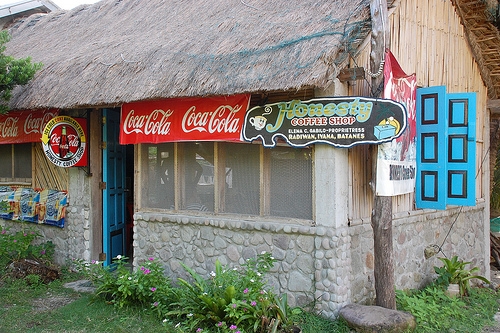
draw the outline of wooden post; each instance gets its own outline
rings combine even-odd
[[[388,196],[375,196],[374,205],[371,222],[374,234],[374,269],[376,300],[376,305],[387,308],[396,310],[394,272],[392,222],[392,197]],[[390,44],[390,31],[389,26],[386,0],[371,0],[370,8],[371,12],[372,26],[371,51],[370,58],[371,72],[375,74],[372,78],[372,97],[380,97],[383,87],[383,73],[381,65],[384,58],[385,50]]]

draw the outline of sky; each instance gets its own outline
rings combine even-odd
[[[98,0],[50,0],[54,3],[60,7],[60,8],[68,10],[82,4],[89,4],[94,3],[100,1]],[[10,4],[18,2],[18,0],[0,0],[0,5],[3,5]]]

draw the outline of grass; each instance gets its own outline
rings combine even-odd
[[[48,284],[42,284],[36,276],[30,276],[21,280],[14,280],[0,276],[0,332],[19,333],[23,332],[44,333],[136,332],[155,332],[184,333],[175,329],[172,323],[164,323],[148,309],[137,307],[129,307],[119,308],[111,305],[101,298],[96,298],[93,294],[81,293],[64,287],[64,283],[77,280],[81,277],[64,271],[61,279]],[[438,332],[482,332],[484,327],[491,325],[493,316],[498,310],[498,293],[486,288],[473,288],[469,297],[453,300],[447,299],[439,289],[429,287],[409,292],[399,292],[399,309],[412,312],[417,320],[417,333]],[[293,318],[296,325],[302,329],[302,333],[347,333],[351,331],[342,320],[329,320],[310,312],[302,312]]]
[[[320,316],[307,312],[303,312],[295,316],[294,319],[296,322],[298,327],[300,327],[303,333],[347,333],[351,332],[347,325],[344,321],[339,319],[334,321],[326,319]]]
[[[9,332],[57,333],[68,332],[74,333],[101,332],[174,332],[174,328],[166,326],[149,312],[142,309],[133,307],[118,309],[102,300],[94,297],[90,294],[76,292],[63,286],[65,282],[76,280],[75,276],[70,275],[46,285],[42,284],[28,284],[26,280],[8,280],[0,281],[0,333]]]
[[[172,323],[164,323],[148,309],[133,307],[118,308],[91,294],[78,292],[64,287],[64,283],[77,280],[81,277],[73,273],[63,272],[61,279],[48,284],[43,284],[34,276],[29,276],[22,280],[14,280],[0,277],[0,333],[57,333],[78,333],[111,332],[115,333],[126,332],[152,332],[185,333],[175,329]],[[348,333],[349,330],[345,323],[339,320],[333,321],[308,312],[303,312],[295,316],[294,320],[304,333]]]
[[[397,295],[398,309],[412,313],[416,320],[417,324],[416,333],[450,332],[459,333],[461,332],[466,333],[483,332],[484,328],[494,324],[493,317],[498,310],[499,306],[498,300],[499,296],[497,292],[487,288],[471,288],[470,293],[467,297],[458,297],[456,298],[447,296],[443,288],[436,285],[430,285],[421,290],[397,291]]]

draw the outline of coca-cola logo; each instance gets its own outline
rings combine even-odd
[[[80,144],[81,144],[80,139],[77,135],[74,134],[71,134],[67,135],[68,145],[69,147],[78,148]],[[61,142],[61,133],[52,133],[50,136],[50,142],[51,146],[58,146]]]
[[[240,127],[240,119],[236,118],[235,114],[241,110],[241,106],[221,105],[214,111],[197,111],[195,106],[190,107],[185,113],[182,119],[182,130],[186,133],[194,131],[213,133],[236,133]]]
[[[42,143],[44,152],[51,162],[60,167],[70,167],[76,165],[85,154],[86,142],[85,134],[80,124],[73,118],[66,116],[58,116],[48,121],[42,132]]]
[[[55,115],[54,113],[47,112],[42,115],[42,117],[34,117],[32,113],[28,114],[28,115],[24,123],[24,133],[26,134],[37,133],[42,133],[45,127],[49,120],[56,116]]]
[[[153,111],[148,115],[141,115],[135,116],[135,111],[131,110],[127,115],[124,121],[123,126],[123,132],[127,134],[134,133],[142,133],[148,135],[168,135],[170,131],[171,125],[169,118],[173,113],[173,111],[169,110],[166,111],[159,109]]]
[[[248,107],[250,95],[235,95],[233,96],[224,96],[198,97],[158,100],[127,103],[122,106],[120,124],[119,144],[159,143],[164,142],[199,141],[241,141],[241,131],[243,126],[245,113]]]
[[[20,118],[16,117],[8,117],[2,122],[0,122],[0,136],[5,138],[10,137],[17,137],[18,133],[18,128],[17,124]]]

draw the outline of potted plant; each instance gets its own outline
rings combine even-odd
[[[470,286],[470,280],[474,279],[478,279],[486,283],[491,283],[485,277],[478,275],[474,275],[475,272],[479,271],[479,267],[474,267],[468,270],[464,267],[471,263],[458,260],[458,256],[454,256],[450,259],[446,258],[437,258],[443,262],[443,267],[434,267],[435,271],[438,275],[437,283],[447,286],[450,295],[456,294],[457,289],[460,296],[467,296]]]

